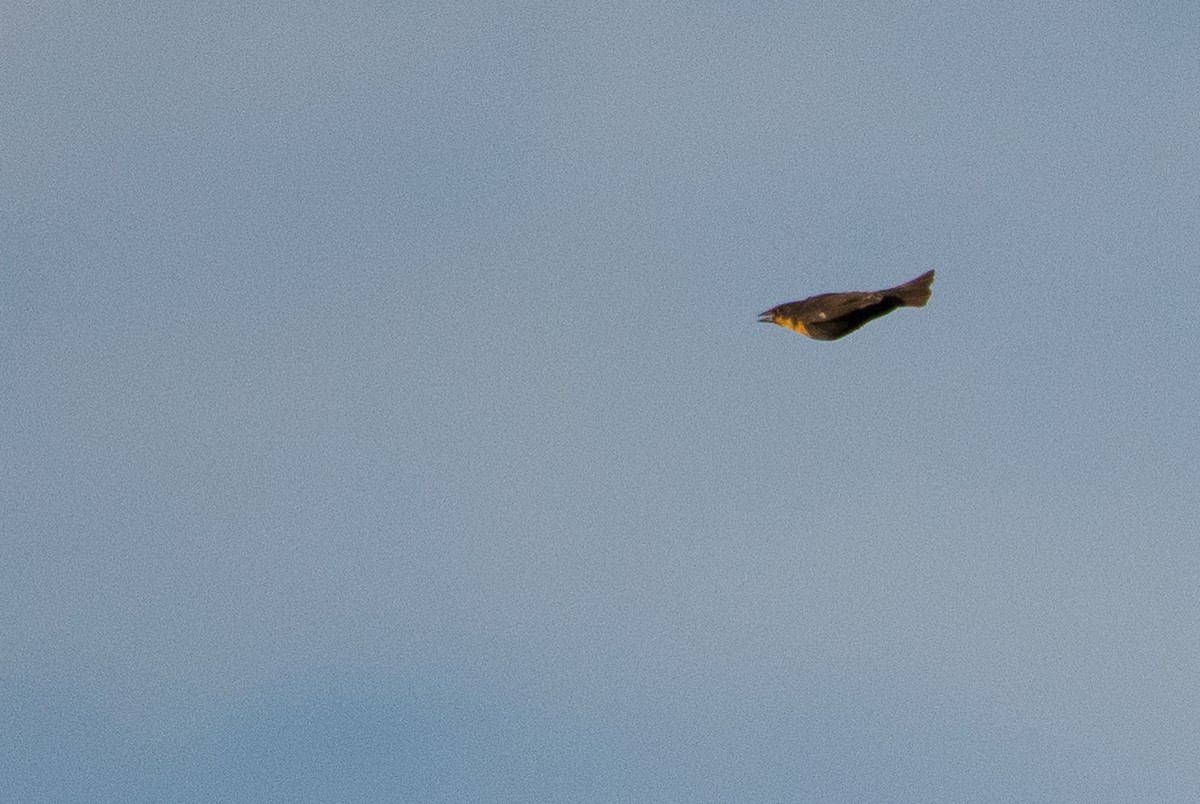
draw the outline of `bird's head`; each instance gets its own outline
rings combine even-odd
[[[779,326],[809,337],[814,337],[804,322],[799,318],[787,313],[791,311],[782,311],[777,307],[759,314],[758,322],[774,324]]]

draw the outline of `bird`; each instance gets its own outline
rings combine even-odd
[[[872,292],[849,292],[820,294],[806,299],[778,305],[760,314],[758,321],[784,327],[816,340],[835,340],[853,332],[869,322],[903,306],[924,307],[929,300],[935,271],[931,270],[911,280],[888,289]]]

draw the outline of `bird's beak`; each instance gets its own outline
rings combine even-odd
[[[767,311],[760,314],[757,320],[763,323],[774,323],[774,319],[775,317],[773,311]]]

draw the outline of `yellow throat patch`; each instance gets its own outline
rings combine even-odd
[[[811,335],[802,321],[797,319],[775,316],[773,323],[792,330],[800,334],[811,337]]]

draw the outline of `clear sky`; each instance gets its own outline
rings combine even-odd
[[[0,801],[1191,801],[1200,787],[1200,324],[1200,10],[1187,2],[525,2],[157,3],[64,1],[8,4],[0,37]],[[929,307],[898,311],[837,342],[818,343],[754,320],[768,306],[822,292],[883,287],[938,269]]]

